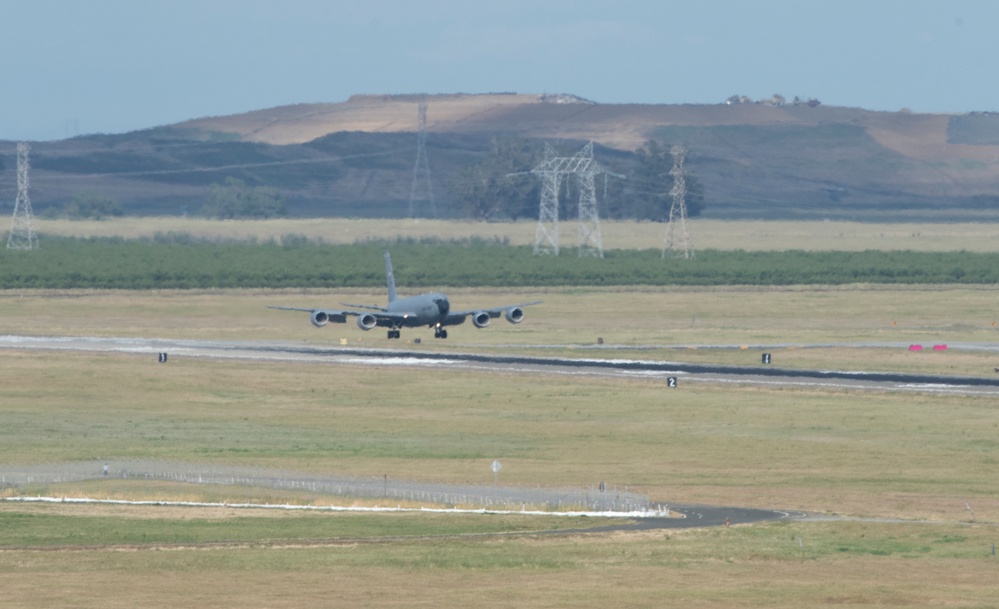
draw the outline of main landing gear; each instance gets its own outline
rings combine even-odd
[[[446,339],[448,335],[447,330],[441,327],[434,327],[434,337],[440,339]],[[401,339],[401,330],[397,329],[391,329],[387,331],[387,339]]]

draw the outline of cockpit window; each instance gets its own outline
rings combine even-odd
[[[449,310],[449,303],[447,298],[435,298],[434,302],[437,306],[439,313],[443,316],[448,314]]]

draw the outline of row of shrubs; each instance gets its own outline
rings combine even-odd
[[[516,247],[494,242],[446,242],[406,240],[352,245],[327,245],[292,239],[283,244],[272,242],[207,242],[194,239],[152,239],[144,240],[55,238],[42,236],[40,248],[32,251],[0,250],[0,289],[30,288],[153,289],[335,287],[373,287],[385,284],[383,251],[391,251],[398,285],[412,287],[677,285],[694,286],[728,285],[871,284],[999,284],[999,254],[962,252],[935,253],[906,251],[820,252],[791,251],[767,252],[701,250],[691,259],[664,259],[659,250],[607,250],[604,258],[580,257],[568,247],[560,256],[535,256],[530,247]]]

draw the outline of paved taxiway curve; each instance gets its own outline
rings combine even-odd
[[[310,346],[294,343],[239,341],[213,341],[169,339],[73,337],[30,337],[9,335],[0,337],[0,349],[32,349],[155,354],[165,352],[171,357],[185,357],[357,364],[387,366],[411,366],[460,370],[486,370],[525,373],[576,375],[600,375],[663,378],[675,377],[679,384],[688,382],[820,387],[839,389],[924,392],[968,395],[999,396],[999,378],[922,375],[886,372],[805,370],[763,366],[734,366],[623,359],[569,358],[493,355],[469,353],[439,353],[416,350]]]
[[[662,529],[678,529],[729,525],[747,524],[766,521],[794,519],[805,518],[805,513],[755,509],[747,508],[699,505],[670,504],[670,511],[682,514],[684,518],[641,518],[629,524],[610,525],[596,530],[639,530]]]

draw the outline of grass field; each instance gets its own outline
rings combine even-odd
[[[116,291],[0,291],[0,304],[8,317],[0,331],[8,334],[180,338],[289,341],[318,345],[346,343],[353,346],[450,351],[486,350],[547,355],[650,359],[743,365],[758,365],[761,345],[774,355],[773,366],[918,372],[992,377],[999,360],[990,351],[932,351],[932,345],[994,342],[998,333],[995,286],[915,286],[895,287],[847,286],[843,287],[644,289],[586,288],[555,288],[535,290],[481,289],[448,290],[453,306],[465,308],[542,299],[543,304],[527,308],[526,322],[515,326],[497,318],[489,328],[479,331],[469,324],[453,328],[447,341],[435,341],[427,329],[405,330],[402,341],[388,341],[383,330],[363,332],[351,323],[314,328],[304,313],[270,310],[267,305],[331,307],[343,302],[380,303],[386,298],[382,291],[308,290]],[[890,348],[847,348],[830,346],[841,343],[897,345]],[[927,346],[925,352],[908,352],[910,343]],[[418,347],[411,341],[422,338]]]
[[[995,433],[999,428],[990,399],[928,395],[687,385],[683,391],[666,393],[660,380],[576,379],[568,386],[562,378],[466,373],[458,379],[425,371],[365,366],[340,368],[284,363],[211,362],[175,358],[165,367],[144,356],[3,352],[6,440],[0,448],[0,463],[52,463],[83,460],[148,459],[257,466],[287,470],[470,484],[490,484],[492,459],[504,459],[503,482],[514,486],[585,487],[601,482],[649,493],[653,499],[825,511],[866,516],[964,520],[964,499],[976,499],[978,517],[999,519],[999,504],[993,505]]]
[[[519,245],[534,245],[538,222],[495,223],[397,219],[285,219],[258,221],[219,221],[195,218],[164,217],[158,218],[127,217],[102,221],[36,220],[36,229],[39,233],[74,237],[113,236],[128,238],[151,237],[159,233],[182,233],[210,239],[248,239],[280,241],[283,236],[296,235],[323,242],[349,244],[374,240],[433,237],[444,240],[477,238]],[[935,223],[874,223],[835,221],[728,221],[695,219],[688,222],[694,248],[757,251],[803,250],[812,251],[844,251],[889,250],[994,252],[999,248],[996,241],[997,224],[978,222]],[[605,220],[600,224],[604,249],[661,249],[664,245],[666,225],[661,223]],[[565,220],[561,227],[560,247],[572,249],[576,246],[577,225]]]
[[[385,543],[311,546],[267,543],[207,549],[40,551],[0,551],[0,578],[7,607],[192,607],[291,607],[295,606],[408,607],[471,605],[482,607],[657,607],[678,605],[700,607],[791,607],[816,606],[989,607],[994,598],[994,559],[987,554],[992,532],[980,527],[854,524],[775,525],[666,534],[634,533],[587,537],[443,538],[429,541],[422,538]],[[288,528],[270,518],[266,524],[282,532]],[[342,525],[327,521],[328,530],[337,531]]]
[[[469,601],[485,607],[625,604],[656,607],[664,598],[707,607],[821,604],[988,606],[994,591],[990,548],[997,534],[996,417],[994,400],[940,396],[688,385],[668,394],[656,381],[547,378],[471,373],[454,378],[364,366],[317,371],[309,365],[173,360],[163,367],[142,356],[2,352],[5,440],[0,446],[0,462],[54,462],[83,459],[150,458],[250,465],[448,482],[489,483],[491,459],[503,459],[503,484],[588,486],[600,481],[645,491],[659,500],[801,509],[906,522],[802,522],[680,532],[481,538],[483,532],[543,531],[569,526],[564,521],[534,517],[296,514],[230,509],[0,504],[0,581],[10,606],[280,606],[291,605],[414,606]],[[225,500],[294,500],[269,491],[156,485],[109,480],[26,489],[35,494]]]
[[[337,606],[626,607],[995,606],[995,557],[991,551],[999,536],[999,405],[993,399],[931,394],[687,384],[668,392],[657,380],[531,376],[471,372],[446,376],[413,369],[170,358],[166,366],[142,355],[0,351],[1,464],[149,458],[488,485],[492,459],[502,459],[501,485],[589,487],[602,481],[665,501],[776,508],[839,515],[850,519],[772,523],[728,528],[548,536],[540,532],[597,523],[540,516],[291,513],[267,510],[0,503],[0,579],[5,607],[266,607]],[[433,341],[426,331],[406,331],[395,347],[759,364],[758,344],[915,343],[995,342],[995,286],[644,290],[548,289],[523,324],[454,328],[448,341]],[[265,309],[267,303],[303,306],[383,301],[382,292],[292,291],[105,292],[84,291],[0,293],[4,334],[195,338],[389,346],[383,331],[364,333],[352,325],[314,329],[302,315]],[[774,348],[774,365],[990,375],[999,363],[987,351],[910,352],[902,347],[856,347]],[[255,489],[101,480],[4,490],[45,495],[191,500],[323,503],[332,498]],[[534,291],[449,290],[454,302],[470,306],[534,298]]]

